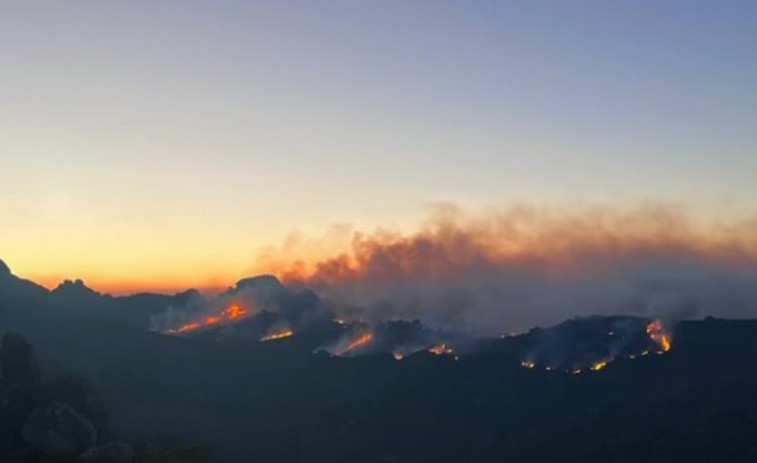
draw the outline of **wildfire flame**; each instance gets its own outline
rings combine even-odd
[[[592,364],[593,365],[589,368],[593,371],[597,371],[602,369],[606,367],[611,360],[607,359],[603,359],[605,360],[600,360]]]
[[[294,331],[290,329],[285,329],[275,332],[271,333],[261,338],[261,342],[276,340],[292,336],[294,333]]]
[[[672,342],[670,334],[667,331],[663,323],[659,318],[646,325],[646,331],[651,340],[660,346],[661,349],[660,353],[668,352],[672,347]]]
[[[451,355],[455,353],[454,349],[446,343],[440,343],[428,349],[429,352],[436,355]]]
[[[182,332],[194,330],[204,325],[198,322],[191,322],[193,323],[188,323],[182,326],[175,330],[170,330],[169,333],[180,333]]]
[[[404,354],[401,352],[393,352],[393,354],[392,354],[395,360],[401,360],[404,358]]]
[[[208,316],[201,320],[187,323],[176,329],[172,329],[167,331],[168,334],[175,334],[182,333],[216,325],[224,322],[237,320],[249,314],[249,310],[242,308],[240,305],[234,304],[223,310],[219,315]]]
[[[353,350],[372,342],[374,335],[371,333],[364,333],[352,341],[345,347],[337,352],[337,355],[343,355]]]
[[[661,319],[654,319],[646,325],[646,332],[650,340],[659,346],[658,354],[663,354],[671,350],[672,346],[672,338],[671,334],[666,328]],[[591,371],[598,371],[604,369],[611,362],[616,359],[612,357],[606,357],[591,364],[587,369]],[[648,356],[651,352],[647,349],[638,353],[625,355],[624,358],[631,359]],[[525,360],[521,362],[521,366],[528,369],[533,369],[537,367],[536,363],[532,360]],[[586,370],[579,367],[575,367],[571,370],[565,370],[572,374],[579,374]],[[555,370],[554,366],[546,366],[545,370]],[[614,335],[614,332],[610,331],[608,335]]]
[[[536,366],[535,362],[530,360],[526,360],[521,362],[521,366],[528,369],[534,369]]]

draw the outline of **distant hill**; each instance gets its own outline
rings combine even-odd
[[[273,342],[226,342],[217,338],[169,336],[149,331],[137,321],[169,304],[180,304],[183,296],[139,295],[124,299],[100,295],[73,281],[52,291],[13,276],[0,264],[0,330],[22,332],[35,346],[45,371],[78,371],[93,379],[111,409],[111,424],[122,436],[176,436],[208,445],[228,461],[251,462],[626,462],[752,462],[757,458],[757,321],[708,319],[675,324],[671,351],[629,358],[646,347],[645,320],[628,317],[591,317],[571,320],[550,329],[536,329],[518,336],[484,340],[457,358],[421,350],[398,361],[384,351],[348,358],[313,352],[312,344],[294,336]],[[601,369],[572,374],[568,370],[589,355],[617,357]],[[618,347],[611,343],[626,332],[629,342]],[[523,360],[533,360],[535,368],[524,368]]]
[[[192,289],[171,295],[148,293],[140,293],[122,296],[114,296],[99,293],[90,288],[81,280],[66,280],[51,291],[33,282],[19,278],[13,275],[7,265],[0,260],[0,299],[4,298],[12,302],[18,303],[34,301],[38,305],[55,306],[72,313],[77,313],[91,317],[139,329],[148,329],[151,316],[163,312],[169,306],[185,306],[188,300],[200,293]]]

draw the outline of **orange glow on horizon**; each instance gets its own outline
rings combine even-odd
[[[22,275],[16,274],[21,278],[30,280],[50,290],[54,289],[66,280],[81,279],[87,287],[103,294],[110,294],[116,296],[144,293],[173,294],[183,292],[189,289],[195,289],[201,292],[212,294],[221,292],[243,277],[239,276],[230,277],[222,282],[218,278],[208,279],[193,279],[181,280],[177,279],[137,280],[126,278],[122,280],[93,278],[76,274],[72,276],[26,274]]]
[[[178,241],[174,235],[157,237],[142,229],[136,236],[134,231],[93,230],[90,235],[71,234],[52,240],[41,235],[20,235],[6,242],[6,254],[0,256],[15,274],[51,289],[66,279],[81,279],[95,291],[120,295],[142,292],[175,293],[191,288],[212,293],[223,290],[242,278],[262,273],[273,273],[284,280],[329,283],[351,282],[374,278],[401,278],[418,275],[428,278],[445,278],[468,269],[477,260],[493,266],[527,265],[548,272],[569,274],[599,271],[636,256],[685,254],[724,266],[737,266],[757,260],[757,223],[755,219],[708,222],[674,207],[661,206],[623,207],[517,207],[474,215],[448,205],[440,208],[416,231],[404,229],[361,232],[347,225],[313,240],[300,236],[286,238],[283,245],[276,247],[253,246],[241,239],[212,241],[205,235],[190,236]],[[137,243],[127,250],[121,245],[127,236]]]

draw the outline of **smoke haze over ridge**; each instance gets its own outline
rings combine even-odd
[[[438,207],[424,226],[418,232],[408,233],[380,229],[368,234],[339,226],[317,241],[292,236],[281,248],[270,248],[258,259],[258,268],[279,275],[285,283],[307,286],[339,305],[363,308],[352,314],[369,321],[398,318],[415,318],[439,327],[464,326],[477,331],[519,331],[537,324],[551,324],[571,316],[595,314],[627,314],[684,318],[711,315],[727,317],[748,317],[757,315],[757,217],[729,223],[696,223],[682,208],[657,204],[622,210],[598,206],[570,210],[551,208],[518,207],[475,215],[449,203]],[[302,255],[317,255],[318,259],[304,260]]]

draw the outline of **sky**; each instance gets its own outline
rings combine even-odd
[[[422,223],[432,205],[448,201],[474,210],[513,204],[609,204],[620,209],[651,201],[683,206],[696,220],[735,220],[754,214],[757,195],[757,59],[757,3],[750,1],[297,1],[71,1],[2,0],[0,8],[0,257],[18,274],[53,286],[62,278],[82,278],[95,288],[114,291],[227,285],[251,270],[260,251],[296,233],[319,235],[342,223],[358,229],[410,230]]]

